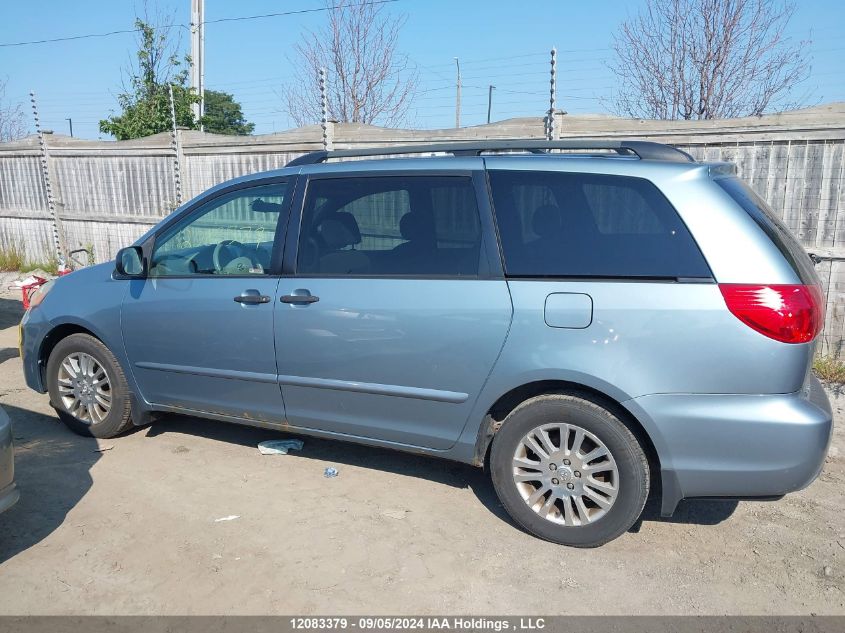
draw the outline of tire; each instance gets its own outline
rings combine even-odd
[[[120,435],[132,427],[130,394],[124,373],[114,356],[104,344],[90,335],[78,333],[68,336],[57,343],[50,355],[47,365],[47,381],[51,404],[60,418],[71,430],[80,435],[101,438],[110,438]]]
[[[494,437],[490,457],[490,467],[493,484],[500,500],[512,518],[527,531],[548,541],[576,547],[596,547],[615,539],[629,529],[639,517],[648,498],[650,479],[648,460],[637,438],[613,413],[580,395],[568,394],[546,394],[529,399],[512,411]],[[535,445],[545,456],[531,450],[530,432]],[[575,451],[575,444],[579,442],[579,429],[581,451]],[[601,456],[601,447],[610,453],[606,456]],[[546,437],[537,434],[541,428]]]

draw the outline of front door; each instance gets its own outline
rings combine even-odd
[[[250,420],[279,423],[284,420],[284,407],[276,375],[273,322],[278,277],[272,273],[275,244],[282,244],[276,228],[287,224],[286,182],[279,181],[269,184],[246,186],[215,195],[180,220],[162,229],[151,250],[148,279],[132,280],[122,306],[122,330],[131,368],[144,398],[150,403],[173,409],[204,412]]]
[[[281,278],[276,316],[277,364],[289,422],[296,426],[435,449],[447,449],[455,443],[504,342],[511,318],[510,295],[501,274],[493,227],[483,190],[483,179],[478,172],[424,174],[411,170],[401,175],[347,174],[310,177],[304,199],[294,275]]]

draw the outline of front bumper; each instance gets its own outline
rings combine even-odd
[[[807,487],[820,474],[829,446],[832,430],[832,412],[827,396],[818,380],[811,376],[803,390],[792,394],[744,395],[655,394],[634,399],[623,403],[647,428],[657,450],[661,465],[663,494],[662,515],[670,516],[681,499],[699,497],[742,498],[773,498]]]
[[[25,313],[19,326],[19,345],[25,381],[28,387],[40,393],[46,393],[40,361],[41,346],[51,327],[49,322],[41,315],[39,310],[30,310]]]

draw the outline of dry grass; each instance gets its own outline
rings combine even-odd
[[[845,383],[845,362],[829,357],[818,357],[814,360],[813,369],[821,381],[832,383]]]
[[[20,242],[14,241],[5,246],[0,246],[0,272],[12,272],[20,270],[24,266],[25,258],[25,250]]]
[[[14,241],[9,244],[4,246],[0,246],[0,272],[17,272],[26,273],[39,270],[54,275],[58,273],[58,261],[55,256],[45,261],[29,261],[26,257],[26,250],[21,242]]]
[[[51,259],[39,262],[27,262],[19,268],[20,272],[25,273],[36,271],[42,271],[54,275],[58,275],[58,260],[53,256]]]

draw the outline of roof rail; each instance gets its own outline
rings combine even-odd
[[[287,163],[287,167],[317,164],[335,158],[378,156],[387,156],[396,154],[447,153],[457,156],[478,156],[485,152],[500,151],[524,151],[535,154],[548,153],[548,150],[609,150],[625,156],[635,155],[641,159],[680,162],[696,162],[689,154],[671,146],[651,141],[591,139],[561,140],[554,141],[533,139],[523,140],[497,140],[441,143],[311,152],[296,158]]]

